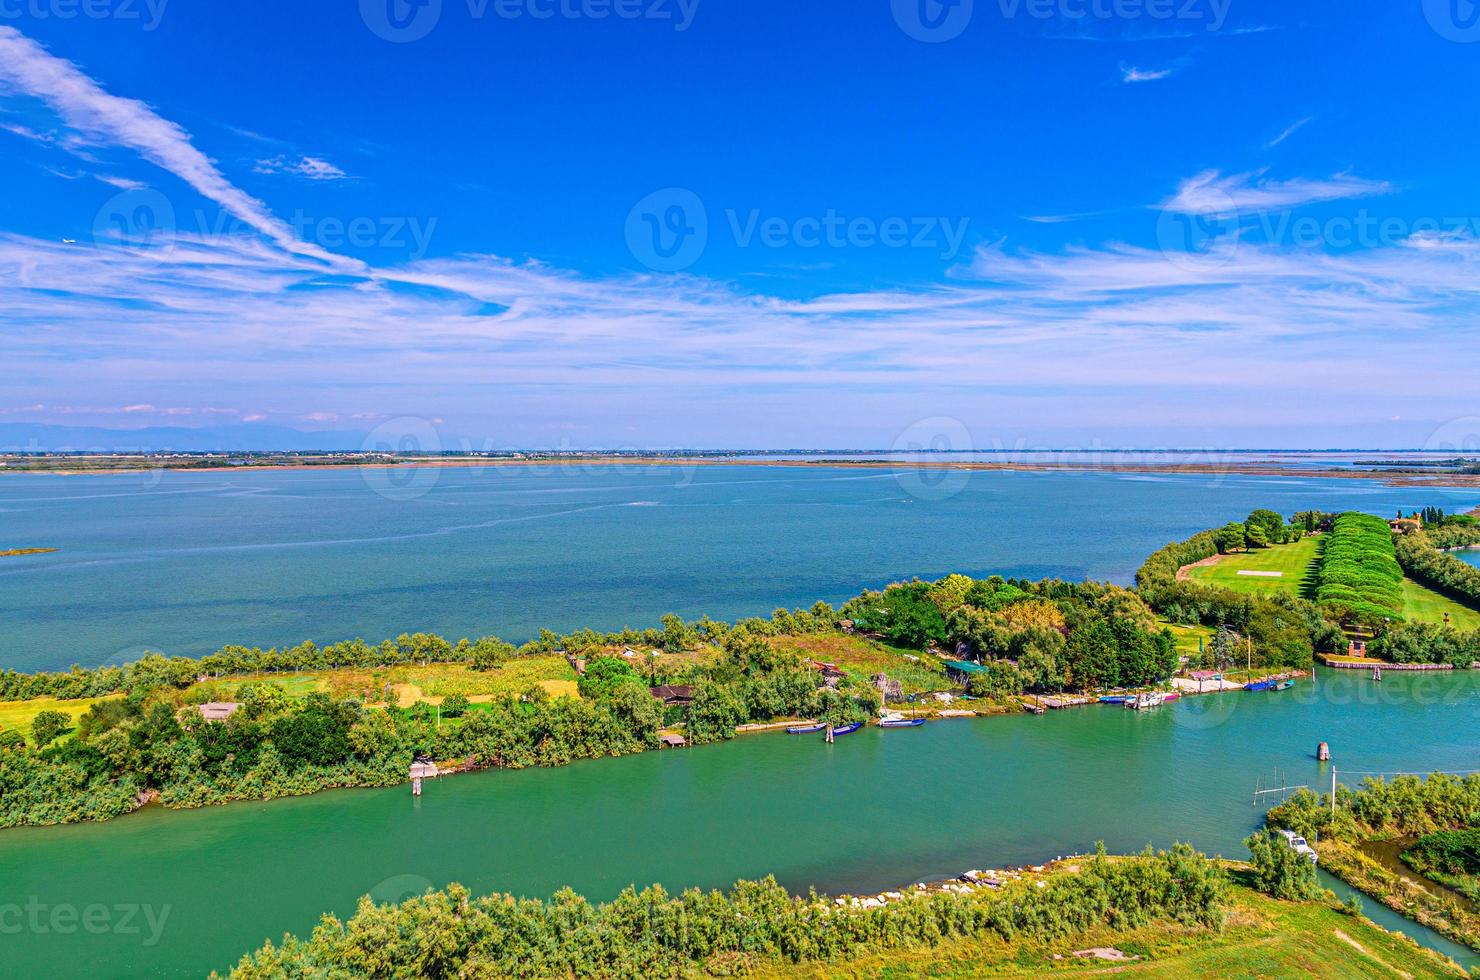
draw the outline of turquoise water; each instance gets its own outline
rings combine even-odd
[[[1480,549],[1468,549],[1456,552],[1456,556],[1468,563],[1480,567]]]
[[[1384,514],[1433,504],[1455,512],[1480,502],[1480,491],[1383,487],[1375,481],[1190,475],[876,470],[806,466],[590,466],[155,473],[102,476],[7,475],[0,479],[0,540],[4,547],[57,547],[57,554],[0,559],[0,667],[34,670],[128,661],[146,650],[197,656],[229,643],[272,645],[362,637],[373,640],[423,628],[458,637],[492,632],[519,641],[545,626],[560,630],[651,625],[665,612],[730,619],[825,600],[840,602],[866,586],[954,571],[1128,581],[1144,555],[1167,542],[1267,505],[1288,513],[1309,507],[1358,508]]]
[[[3,937],[5,976],[200,975],[289,930],[306,935],[324,911],[349,914],[359,893],[390,900],[456,879],[476,890],[545,895],[566,884],[600,900],[629,883],[711,887],[772,873],[793,890],[872,891],[975,869],[1033,862],[1090,849],[1100,839],[1118,853],[1181,840],[1233,857],[1264,811],[1251,805],[1256,778],[1327,787],[1331,769],[1313,759],[1318,741],[1329,741],[1344,782],[1367,770],[1473,769],[1480,732],[1480,692],[1472,675],[1389,674],[1377,685],[1359,672],[1324,671],[1290,691],[1195,697],[1145,713],[1100,706],[1029,716],[935,722],[911,731],[868,729],[827,746],[818,738],[772,734],[745,737],[723,745],[580,763],[561,769],[474,773],[431,783],[418,801],[404,788],[329,792],[305,798],[186,811],[149,810],[108,824],[0,831],[0,924],[8,907],[39,909],[39,923]],[[56,909],[108,909],[97,933],[60,931],[49,924]],[[1457,956],[1466,953],[1368,900],[1367,914]],[[138,932],[117,932],[119,909],[133,909]]]

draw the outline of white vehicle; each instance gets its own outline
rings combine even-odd
[[[1309,845],[1305,838],[1289,830],[1282,829],[1279,832],[1296,852],[1303,855],[1313,864],[1318,862],[1318,855],[1314,848]]]

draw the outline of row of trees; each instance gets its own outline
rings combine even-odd
[[[1261,508],[1254,511],[1241,523],[1231,522],[1215,532],[1215,540],[1219,553],[1228,553],[1239,550],[1268,547],[1275,544],[1285,544],[1297,541],[1313,528],[1308,528],[1305,522],[1286,524],[1283,517],[1275,511]],[[1313,519],[1319,512],[1307,512],[1307,516]]]
[[[838,614],[824,601],[807,610],[776,610],[769,619],[753,617],[731,625],[704,617],[692,624],[673,614],[663,616],[660,628],[606,632],[584,629],[565,635],[542,629],[537,638],[517,647],[495,636],[452,641],[433,633],[403,634],[375,645],[358,638],[320,647],[312,641],[281,649],[230,645],[202,658],[166,657],[152,653],[126,665],[29,674],[8,670],[0,672],[0,701],[50,697],[74,699],[171,686],[183,690],[202,676],[222,676],[437,663],[465,663],[478,670],[491,670],[514,658],[563,651],[582,656],[616,645],[678,652],[705,643],[719,644],[732,632],[741,631],[754,636],[797,635],[834,629]]]
[[[1480,544],[1480,528],[1463,526],[1441,531],[1419,531],[1398,537],[1396,544],[1395,556],[1401,567],[1409,576],[1441,592],[1455,597],[1472,606],[1480,607],[1480,568],[1467,563],[1436,547],[1433,535],[1439,535],[1445,547],[1457,547]]]
[[[242,707],[225,721],[207,721],[187,702],[197,699],[168,683],[97,702],[80,718],[75,737],[57,739],[71,724],[66,715],[44,711],[33,725],[35,749],[30,751],[18,732],[0,733],[0,827],[108,819],[137,807],[143,795],[157,793],[163,804],[183,807],[302,794],[330,787],[390,785],[404,780],[412,758],[421,753],[474,766],[517,768],[656,749],[664,708],[648,689],[652,680],[621,658],[597,657],[590,664],[578,698],[552,698],[537,685],[520,697],[476,705],[454,695],[436,715],[426,706],[381,709],[321,694],[294,699],[277,683],[244,682],[233,695]],[[838,725],[875,715],[879,696],[866,682],[849,678],[836,689],[819,689],[818,675],[796,654],[777,650],[765,638],[742,629],[726,633],[721,657],[712,665],[691,665],[681,679],[696,686],[693,703],[678,712],[690,740],[700,742],[730,738],[740,724],[783,716],[820,717]]]
[[[1317,576],[1317,602],[1339,620],[1374,626],[1402,618],[1402,587],[1403,571],[1396,558],[1392,532],[1387,522],[1375,516],[1358,512],[1347,512],[1338,517],[1325,541]]]
[[[1105,926],[1128,931],[1161,922],[1184,929],[1218,929],[1223,922],[1228,885],[1222,868],[1184,844],[1169,851],[1113,861],[1100,852],[1078,873],[1052,876],[1037,888],[1025,883],[996,892],[961,894],[947,891],[912,893],[879,907],[833,903],[815,893],[794,897],[772,879],[738,883],[729,892],[689,890],[672,897],[657,885],[640,891],[628,887],[611,904],[593,905],[567,888],[544,901],[497,894],[476,898],[458,884],[396,905],[377,906],[365,897],[347,922],[328,916],[309,939],[287,938],[242,958],[231,975],[242,980],[321,975],[665,978],[704,975],[739,975],[764,966],[834,962],[869,952],[930,947],[970,938],[1043,944]]]

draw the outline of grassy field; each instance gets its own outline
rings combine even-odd
[[[398,705],[407,707],[419,700],[435,705],[451,694],[463,694],[475,701],[489,701],[505,696],[517,697],[536,684],[543,687],[553,696],[577,696],[577,675],[563,657],[551,655],[515,659],[491,671],[477,672],[462,664],[416,665],[233,677],[199,683],[189,688],[191,693],[204,694],[215,700],[232,700],[243,685],[267,682],[282,685],[291,696],[301,697],[318,690],[338,697],[357,696],[372,704],[385,703],[387,690]]]
[[[18,729],[31,741],[30,729],[33,720],[42,710],[54,710],[62,712],[70,716],[74,725],[78,719],[98,701],[106,699],[95,698],[68,700],[59,700],[52,698],[38,698],[25,701],[0,702],[0,729]]]
[[[1196,657],[1200,651],[1200,642],[1204,647],[1210,645],[1214,632],[1213,628],[1207,626],[1174,624],[1164,620],[1158,620],[1157,627],[1171,630],[1175,639],[1177,653],[1181,656]]]
[[[1192,579],[1210,585],[1245,592],[1291,591],[1306,598],[1313,598],[1320,540],[1318,536],[1304,539],[1298,543],[1221,556],[1216,563],[1189,568],[1187,575]],[[1480,629],[1480,612],[1467,607],[1406,577],[1402,584],[1405,617],[1411,621],[1441,623],[1447,612],[1452,625],[1465,630]],[[1280,577],[1240,575],[1240,571],[1281,572]]]
[[[796,651],[813,660],[832,663],[866,681],[873,673],[884,672],[892,679],[900,681],[906,693],[940,690],[955,686],[946,677],[943,662],[933,655],[891,647],[883,643],[855,635],[830,633],[811,635],[779,637],[770,640],[777,648]]]
[[[1443,622],[1445,614],[1449,615],[1451,625],[1464,630],[1480,629],[1480,613],[1422,585],[1405,577],[1402,584],[1404,606],[1403,611],[1405,617],[1410,620],[1424,622]]]
[[[1446,978],[1466,976],[1457,966],[1407,939],[1323,905],[1277,902],[1243,887],[1235,889],[1229,922],[1220,934],[1166,924],[1131,932],[1100,930],[1052,945],[1008,944],[996,940],[972,941],[912,952],[880,954],[845,963],[762,968],[752,975],[763,978],[850,978],[933,978],[1000,977],[1116,975],[1156,978],[1250,978],[1305,977],[1350,980],[1354,978]],[[1095,947],[1115,948],[1138,960],[1114,963],[1074,957],[1073,952]]]
[[[1292,591],[1307,598],[1313,598],[1316,562],[1319,556],[1320,537],[1305,537],[1300,542],[1221,556],[1217,563],[1189,568],[1188,574],[1191,579],[1213,586],[1248,592]],[[1250,571],[1281,573],[1279,577],[1238,574]]]

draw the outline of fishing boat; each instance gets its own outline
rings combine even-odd
[[[1133,697],[1125,702],[1125,708],[1133,710],[1143,710],[1159,706],[1164,702],[1164,695],[1158,692],[1144,692]]]
[[[853,733],[862,727],[862,722],[856,722],[851,724],[839,727],[832,728],[830,731],[831,736],[836,737]]]
[[[1295,686],[1294,680],[1287,679],[1278,683],[1275,688],[1277,690],[1287,690]]]
[[[879,724],[881,728],[906,728],[917,727],[925,724],[925,719],[919,718],[898,718],[881,720]]]
[[[827,727],[823,722],[818,724],[808,725],[792,726],[786,728],[786,733],[796,735],[811,734],[823,731]]]
[[[1245,685],[1245,690],[1252,692],[1259,692],[1271,690],[1275,688],[1275,682],[1271,680],[1260,680],[1251,682]]]

